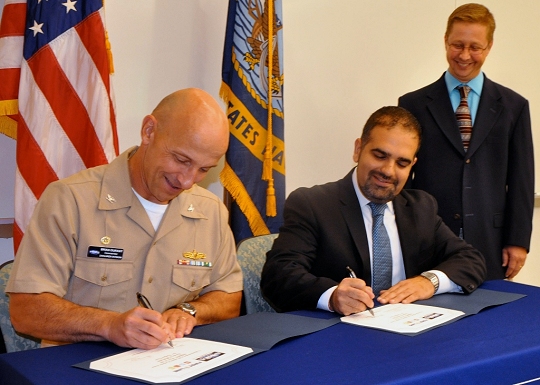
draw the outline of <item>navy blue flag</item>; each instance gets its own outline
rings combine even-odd
[[[237,243],[243,239],[257,235],[277,233],[283,221],[282,215],[285,198],[285,168],[283,90],[282,34],[283,30],[281,0],[229,0],[229,7],[223,59],[221,96],[227,104],[227,112],[230,130],[230,144],[227,152],[225,166],[219,178],[232,199],[230,203],[231,226]]]

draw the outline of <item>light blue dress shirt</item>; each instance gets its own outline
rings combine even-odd
[[[447,71],[445,72],[445,80],[453,110],[455,112],[460,102],[461,97],[459,91],[455,88],[461,85],[468,85],[471,89],[468,95],[468,103],[471,114],[472,122],[474,127],[475,118],[477,113],[479,104],[484,81],[484,75],[481,71],[478,76],[466,83],[462,83]]]

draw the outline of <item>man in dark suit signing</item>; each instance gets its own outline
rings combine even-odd
[[[493,44],[495,21],[490,11],[481,4],[466,4],[457,8],[449,17],[444,40],[449,68],[436,82],[399,98],[399,105],[410,111],[420,122],[423,132],[423,144],[411,174],[412,178],[407,187],[425,190],[437,199],[441,218],[453,231],[475,247],[485,256],[487,267],[487,279],[513,278],[524,265],[530,245],[534,204],[534,157],[528,101],[511,90],[488,79],[481,70]]]
[[[383,107],[370,116],[363,130],[362,136],[355,141],[353,159],[358,165],[341,180],[310,188],[301,188],[291,193],[286,202],[284,210],[284,224],[267,257],[261,279],[261,289],[268,302],[278,311],[319,308],[347,315],[373,307],[375,296],[380,303],[409,303],[446,292],[472,292],[483,282],[486,271],[485,261],[479,252],[455,235],[437,215],[437,203],[433,197],[422,191],[402,189],[416,160],[421,138],[421,129],[416,119],[405,109],[398,107]]]

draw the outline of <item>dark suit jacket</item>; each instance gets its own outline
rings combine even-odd
[[[457,235],[462,225],[465,240],[480,250],[485,257],[488,269],[487,279],[503,279],[506,268],[502,267],[502,248],[507,245],[522,246],[529,251],[534,203],[534,157],[528,101],[511,90],[491,81],[486,76],[474,125],[469,149],[465,153],[443,75],[438,81],[419,90],[406,94],[399,99],[399,105],[410,111],[419,121],[423,130],[422,144],[418,156],[418,160],[411,172],[412,180],[405,188],[423,189],[433,195],[438,201],[440,217]]]
[[[284,224],[271,249],[267,254],[267,260],[262,272],[261,287],[263,294],[270,304],[278,311],[289,311],[299,309],[315,309],[321,294],[348,276],[346,266],[350,266],[367,284],[371,286],[371,269],[367,237],[361,209],[353,186],[351,172],[344,179],[311,188],[301,188],[291,193],[286,201],[284,209]],[[423,191],[404,190],[393,201],[403,255],[406,277],[413,277],[431,269],[441,270],[467,293],[474,291],[485,277],[485,261],[478,251],[455,236],[437,215],[437,205],[435,199]]]

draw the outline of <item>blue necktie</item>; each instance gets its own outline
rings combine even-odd
[[[383,222],[384,215],[384,211],[388,204],[377,204],[370,201],[369,205],[372,211],[373,221],[372,233],[373,241],[373,271],[372,288],[375,295],[379,295],[381,290],[390,288],[392,285],[392,257],[389,237]]]

